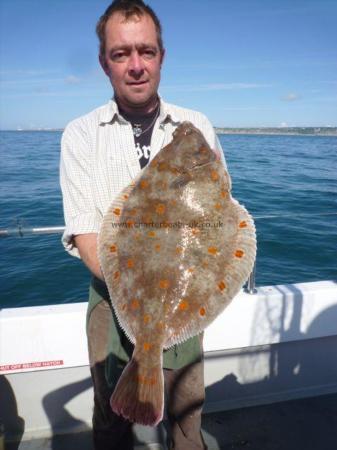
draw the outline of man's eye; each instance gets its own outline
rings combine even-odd
[[[152,59],[156,56],[156,52],[154,50],[150,49],[146,49],[142,52],[143,54],[143,56],[147,59]]]
[[[118,62],[125,61],[127,56],[126,53],[122,52],[116,52],[111,55],[111,59],[116,62]]]

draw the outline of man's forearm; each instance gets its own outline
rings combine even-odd
[[[98,278],[104,281],[104,277],[102,272],[100,266],[97,254],[97,233],[89,233],[87,234],[83,234],[74,236],[74,241],[77,248],[80,254],[81,258],[84,263],[92,273],[94,275]]]

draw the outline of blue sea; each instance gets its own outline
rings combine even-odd
[[[233,183],[233,194],[250,212],[256,219],[258,244],[256,282],[258,286],[288,283],[337,279],[337,137],[316,136],[219,135]],[[13,228],[19,223],[23,227],[64,225],[58,173],[61,131],[1,131],[0,135],[1,153],[0,176],[0,202],[1,208],[0,229]],[[0,238],[0,308],[77,302],[86,301],[90,275],[80,261],[67,255],[60,242],[60,235],[25,235]]]

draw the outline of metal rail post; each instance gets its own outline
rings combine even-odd
[[[255,285],[256,267],[256,262],[255,260],[254,265],[252,271],[248,279],[246,287],[244,289],[245,292],[252,295],[257,293],[256,285]]]

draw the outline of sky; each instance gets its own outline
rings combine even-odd
[[[155,10],[162,23],[166,53],[159,92],[166,101],[201,111],[208,116],[214,126],[233,127],[337,126],[337,0],[148,0],[149,5]],[[109,4],[110,0],[0,0],[0,129],[62,128],[71,120],[107,102],[113,95],[112,89],[98,62],[98,42],[95,33],[96,22]]]

